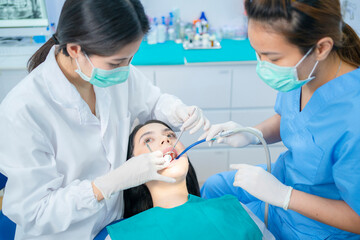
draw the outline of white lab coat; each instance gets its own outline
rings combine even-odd
[[[94,197],[91,184],[92,180],[120,166],[126,159],[129,132],[131,125],[137,117],[142,122],[154,117],[176,126],[180,122],[170,116],[176,104],[182,102],[173,96],[161,93],[159,89],[151,84],[134,66],[130,66],[130,75],[127,82],[107,88],[99,88],[94,86],[99,119],[91,113],[90,109],[75,88],[65,77],[57,64],[55,57],[55,47],[53,47],[46,60],[17,85],[4,100],[0,107],[0,171],[8,177],[3,202],[3,213],[17,224],[15,239],[53,239],[93,239],[100,230],[109,223],[122,217],[123,205],[122,192],[114,195],[108,200],[97,202]]]

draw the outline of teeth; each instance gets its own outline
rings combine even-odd
[[[175,153],[172,151],[168,152],[167,151],[164,155],[164,157],[165,157],[171,161],[175,159],[176,157],[176,153]]]
[[[166,162],[170,162],[172,159],[173,158],[169,155],[165,155],[164,157]]]

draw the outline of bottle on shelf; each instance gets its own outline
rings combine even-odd
[[[147,40],[148,44],[157,44],[157,20],[155,17],[154,19],[150,19],[150,29],[147,35]]]
[[[157,26],[157,42],[160,43],[164,43],[166,40],[167,31],[166,27],[165,18],[163,15],[162,19],[162,23]]]

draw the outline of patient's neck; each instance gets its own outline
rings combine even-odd
[[[151,194],[151,195],[153,202],[153,207],[171,208],[179,206],[187,202],[188,198],[188,191],[186,186],[186,182],[184,179],[183,181],[178,183],[168,183],[157,181],[153,181],[148,183],[147,186]]]

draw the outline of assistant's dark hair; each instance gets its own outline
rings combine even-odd
[[[336,52],[343,61],[355,66],[360,66],[360,41],[359,37],[353,29],[347,24],[343,20],[341,13],[340,0],[245,0],[245,7],[249,20],[256,20],[268,25],[276,31],[283,34],[289,42],[299,47],[303,54],[316,45],[319,40],[325,37],[331,37],[334,42],[333,52]]]
[[[82,50],[89,55],[110,56],[119,50],[124,46],[142,37],[149,31],[149,22],[140,0],[66,0],[61,12],[56,32],[53,37],[48,40],[28,61],[28,71],[30,72],[43,62],[54,44],[59,44],[59,51],[69,56],[66,47],[68,43],[80,44]]]
[[[125,190],[124,191],[124,207],[125,205],[124,214],[124,218],[127,218],[149,209],[153,207],[153,204],[150,192],[144,183],[142,185]],[[189,167],[188,172],[186,176],[186,183],[187,189],[189,193],[196,196],[200,196],[200,191],[198,182],[196,174],[194,169],[189,159]],[[143,124],[136,126],[130,135],[129,140],[127,156],[127,160],[133,157],[134,145],[134,138],[136,134],[142,127],[152,123],[158,123],[163,125],[170,129],[171,129],[167,124],[161,121],[155,120],[150,120]]]

